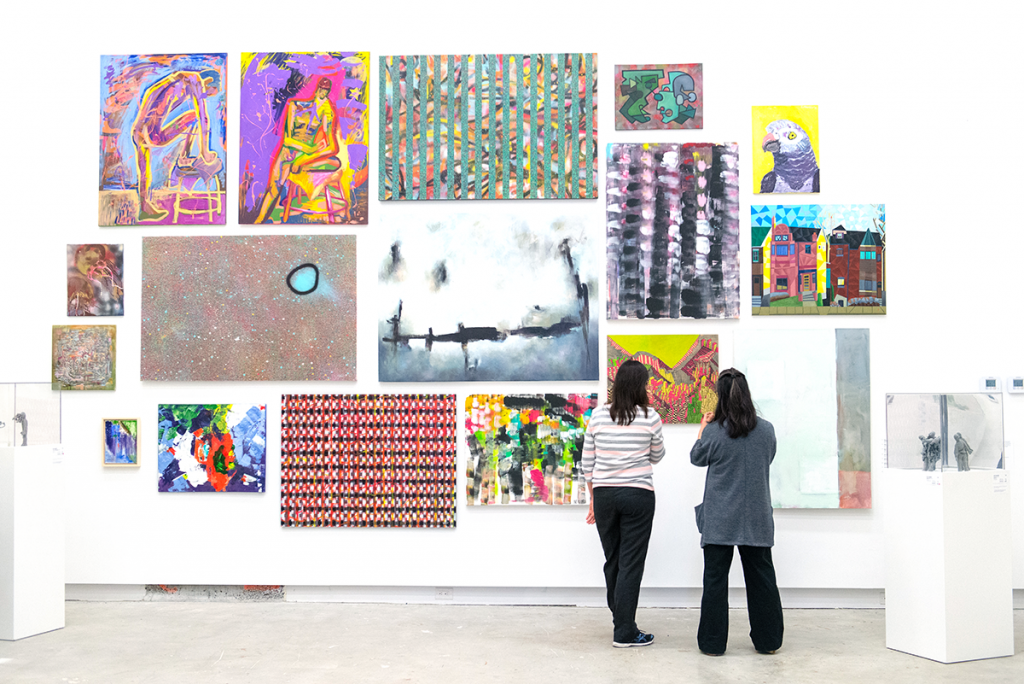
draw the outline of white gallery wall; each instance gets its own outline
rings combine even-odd
[[[87,321],[117,324],[117,391],[62,393],[68,584],[272,584],[329,586],[602,587],[602,548],[581,507],[479,508],[465,506],[463,411],[459,413],[458,522],[456,529],[287,529],[280,526],[280,398],[283,393],[457,393],[461,407],[468,393],[604,392],[603,382],[382,384],[377,381],[375,294],[383,224],[454,212],[544,217],[583,212],[604,251],[604,146],[611,142],[738,142],[740,151],[742,312],[740,320],[602,321],[600,336],[610,333],[719,334],[722,368],[731,365],[736,330],[867,327],[871,330],[871,443],[874,507],[869,510],[777,510],[775,558],[780,587],[831,591],[884,587],[883,529],[889,508],[882,492],[886,392],[971,392],[983,376],[1024,375],[1020,287],[1024,232],[1015,202],[1023,190],[1021,3],[799,2],[752,3],[494,2],[283,3],[264,0],[173,4],[112,1],[17,4],[5,8],[3,222],[9,248],[2,279],[9,294],[0,341],[0,382],[48,380],[51,325],[85,322],[65,316],[65,248],[68,243],[124,243],[126,293],[124,318]],[[597,52],[599,73],[600,199],[567,201],[378,202],[377,198],[377,64],[381,54]],[[358,380],[354,383],[140,382],[140,251],[143,236],[279,234],[354,233],[358,246]],[[337,229],[324,226],[238,226],[237,217],[238,85],[242,51],[362,50],[371,52],[370,225]],[[97,228],[99,129],[99,56],[107,53],[228,52],[227,226]],[[753,318],[750,313],[750,203],[886,203],[888,316]],[[157,494],[156,420],[159,403],[267,403],[268,409],[267,491],[262,494]],[[704,472],[688,464],[697,426],[666,426],[668,456],[655,472],[658,505],[645,578],[646,587],[699,588],[703,566],[692,507],[701,501]],[[753,196],[750,167],[751,105],[817,104],[820,120],[821,195]],[[612,76],[615,63],[704,63],[704,130],[615,132]],[[1005,435],[1013,501],[1014,588],[1024,588],[1024,397],[1005,395]],[[103,417],[141,418],[141,467],[102,467]]]

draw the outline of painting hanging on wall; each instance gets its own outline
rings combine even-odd
[[[116,325],[78,326],[55,325],[52,329],[51,385],[53,389],[70,390],[114,390],[116,386]]]
[[[753,172],[753,192],[757,194],[780,193],[819,193],[820,189],[818,106],[753,106],[752,110]]]
[[[607,368],[608,398],[610,403],[615,377],[623,362],[630,360],[640,361],[647,369],[650,377],[647,387],[649,403],[659,414],[664,423],[700,423],[702,414],[714,410],[718,400],[716,391],[719,369],[718,335],[609,335],[607,339]]]
[[[597,394],[568,394],[499,395],[475,394],[466,398],[466,440],[470,453],[466,468],[468,505],[548,504],[553,505],[589,504],[589,497],[581,467],[584,433],[597,400]]]
[[[266,405],[202,404],[161,404],[158,413],[158,492],[265,492],[266,462]]]
[[[439,215],[437,221],[392,223],[381,235],[387,239],[378,245],[379,283],[377,291],[379,381],[408,382],[511,380],[598,380],[597,312],[590,305],[597,283],[595,245],[581,216],[537,221],[504,216]]]
[[[751,205],[752,263],[752,300],[754,315],[847,314],[886,314],[885,246],[886,230],[884,204],[856,205]]]
[[[194,224],[225,224],[226,54],[164,54],[160,55],[106,55],[101,57],[99,219],[100,226]]]
[[[281,525],[287,527],[456,527],[456,395],[287,395],[282,396],[281,461]]]
[[[774,425],[778,448],[770,473],[772,503],[775,508],[871,508],[870,410],[870,330],[864,329],[770,330],[738,331],[735,338],[735,367],[745,373],[760,414]]]
[[[141,380],[180,381],[356,380],[356,240],[354,235],[290,235],[286,236],[152,237],[143,238]]]
[[[139,430],[139,419],[104,419],[104,454],[103,465],[108,466],[139,466],[138,456]]]
[[[380,58],[379,200],[489,199],[593,199],[597,197],[597,54],[525,54],[384,56]]]
[[[1001,394],[974,393],[954,394],[886,394],[887,467],[928,471],[959,471],[1005,469],[1005,461]]]
[[[122,316],[124,312],[123,301],[123,244],[67,244],[67,316]]]
[[[704,100],[702,64],[648,64],[644,65],[615,65],[615,130],[703,129],[703,104]]]
[[[368,212],[368,152],[369,52],[269,53],[242,53],[242,82],[240,99],[239,224],[290,223],[367,224]]]
[[[606,184],[607,194],[607,318],[739,318],[740,302],[738,144],[620,143],[608,145]]]

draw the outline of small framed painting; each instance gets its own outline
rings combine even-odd
[[[138,451],[139,419],[114,418],[112,419],[104,419],[104,443],[103,466],[139,466]]]

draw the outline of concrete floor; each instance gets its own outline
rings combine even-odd
[[[67,628],[16,642],[0,642],[0,682],[7,684],[235,683],[240,682],[284,684],[398,682],[517,682],[602,683],[606,682],[859,683],[1024,682],[1024,611],[1015,611],[1016,657],[945,665],[885,649],[883,610],[787,610],[785,646],[774,656],[757,655],[750,645],[745,611],[732,611],[729,650],[724,657],[703,657],[694,644],[699,611],[690,609],[641,609],[637,617],[641,628],[657,635],[654,646],[638,649],[612,649],[610,615],[606,609],[557,607],[503,607],[367,604],[92,602],[67,602]]]

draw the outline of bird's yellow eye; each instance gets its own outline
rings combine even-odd
[[[788,133],[787,137],[789,140],[793,140],[797,138],[797,134],[792,131]]]

